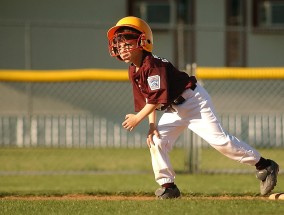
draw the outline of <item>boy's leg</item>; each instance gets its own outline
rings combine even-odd
[[[264,159],[259,153],[259,152],[244,142],[239,140],[233,136],[227,135],[227,138],[225,138],[221,133],[219,138],[213,137],[217,134],[215,132],[211,138],[207,139],[207,143],[208,141],[212,147],[213,147],[221,153],[226,156],[241,163],[247,164],[256,167],[256,176],[260,181],[260,192],[263,196],[269,193],[273,190],[277,183],[277,176],[279,171],[279,167],[277,163],[272,160]],[[222,139],[226,140],[227,139],[230,140],[224,144],[219,144],[222,143]],[[216,142],[214,143],[214,138]],[[207,137],[202,137],[205,138]]]
[[[188,126],[182,122],[179,116],[175,113],[169,112],[165,112],[161,118],[158,125],[158,130],[160,134],[160,140],[155,135],[153,138],[154,145],[151,145],[150,151],[151,155],[152,165],[155,177],[156,182],[162,187],[157,189],[155,193],[157,197],[161,199],[172,198],[178,198],[180,195],[180,191],[174,183],[175,173],[170,162],[169,156],[168,154],[171,150],[175,141],[183,130]]]
[[[160,185],[162,185],[168,183],[174,183],[175,173],[170,162],[169,156],[168,153],[170,149],[168,145],[168,141],[164,139],[163,138],[159,139],[155,136],[153,138],[154,145],[151,145],[150,151],[152,164],[156,182]]]
[[[189,115],[189,119],[190,123],[188,127],[190,129],[201,137],[206,141],[213,147],[224,155],[228,157],[241,163],[252,165],[257,167],[257,172],[263,172],[263,174],[257,174],[257,178],[261,180],[261,193],[264,195],[268,193],[273,189],[276,184],[277,180],[277,176],[279,169],[278,165],[273,161],[262,158],[258,151],[244,142],[239,140],[235,137],[228,134],[224,131],[216,116],[214,109],[209,96],[206,91],[202,87],[198,86],[198,88],[195,92],[195,96],[190,102],[194,102],[194,99],[201,101],[199,105],[195,106],[195,110],[190,111],[198,114],[193,117]],[[181,106],[181,111],[185,112],[182,108]]]

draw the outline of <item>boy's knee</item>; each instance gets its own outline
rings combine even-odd
[[[162,138],[158,138],[158,137],[154,135],[153,137],[154,147],[161,150],[165,151],[169,151],[170,150],[169,145],[168,143],[170,142],[166,139],[161,137]]]

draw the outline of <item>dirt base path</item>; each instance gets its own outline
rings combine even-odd
[[[133,201],[147,201],[156,200],[156,197],[148,196],[117,196],[119,195],[107,196],[83,195],[66,195],[62,196],[11,196],[1,197],[0,199],[13,200],[66,200],[92,200],[113,201],[130,200]],[[237,199],[243,200],[241,199],[248,200],[268,200],[268,197],[263,197],[259,196],[255,197],[251,196],[239,196],[235,197],[231,196],[215,196],[209,197],[211,196],[205,197],[184,196],[180,199],[187,200],[199,199],[226,200],[239,200]]]

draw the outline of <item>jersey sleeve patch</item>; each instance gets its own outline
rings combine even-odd
[[[160,77],[159,75],[155,75],[153,76],[149,76],[147,80],[150,88],[151,90],[155,90],[160,89]]]

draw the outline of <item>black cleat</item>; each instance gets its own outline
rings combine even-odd
[[[179,198],[181,194],[180,195],[180,191],[176,185],[172,186],[174,187],[167,188],[163,187],[160,188],[155,191],[155,195],[156,195],[158,199],[168,199]]]
[[[271,164],[266,168],[262,170],[257,170],[256,173],[256,178],[260,180],[260,191],[261,195],[266,195],[270,193],[273,190],[277,183],[277,177],[279,170],[279,165],[275,162],[273,160],[269,160]]]

